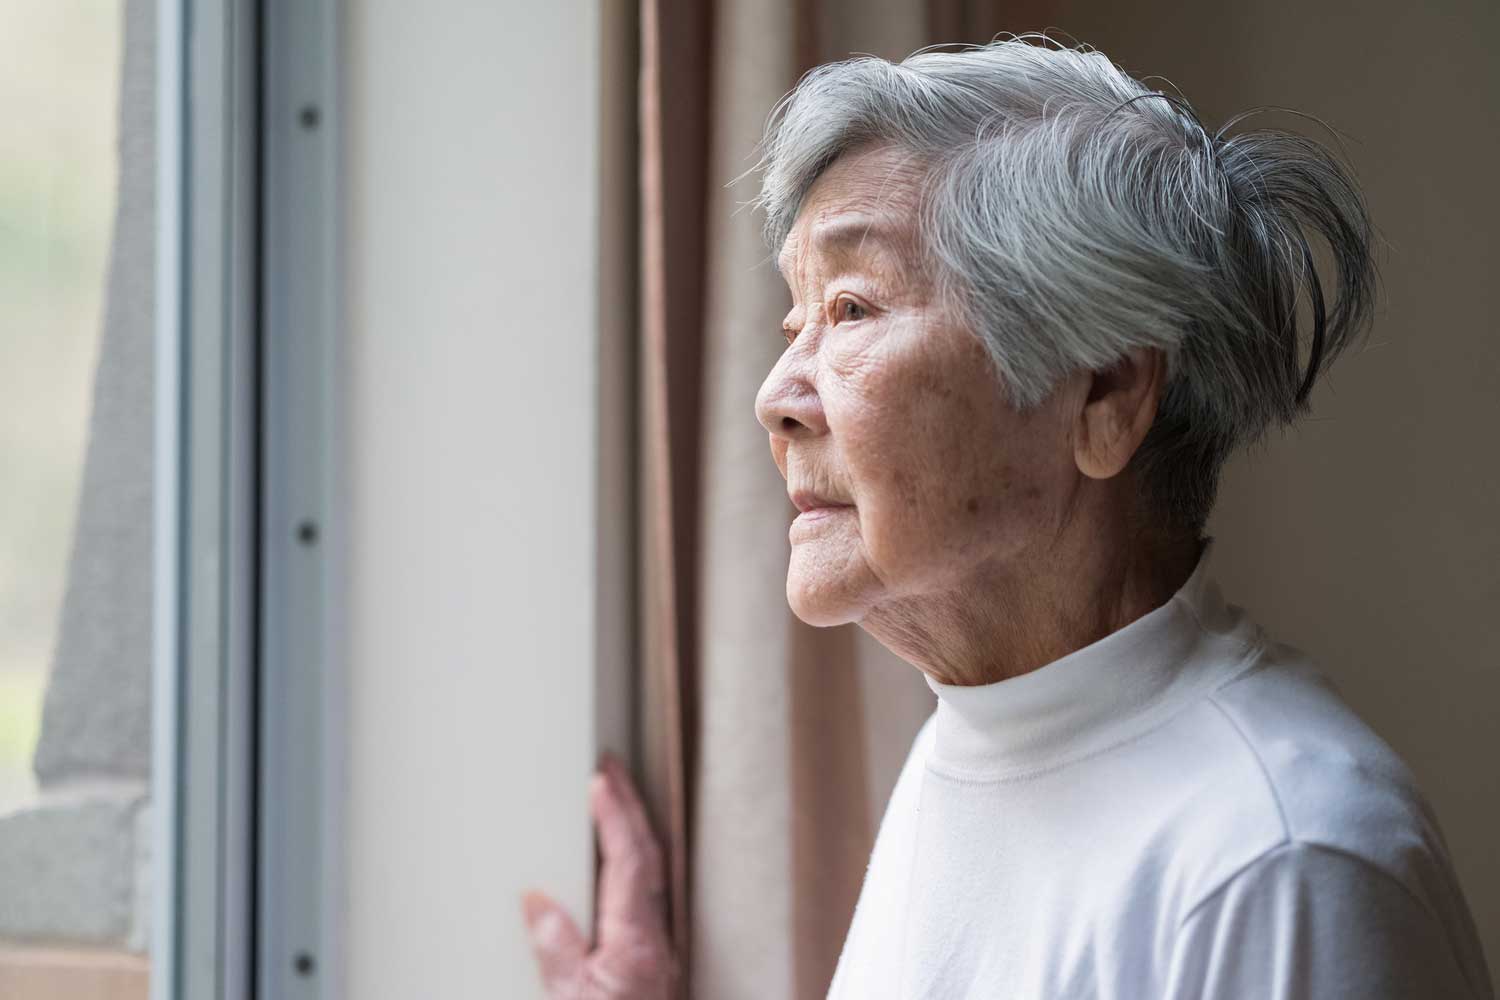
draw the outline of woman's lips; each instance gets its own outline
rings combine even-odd
[[[849,509],[849,505],[831,505],[825,506],[814,507],[802,512],[797,516],[796,520],[811,519],[831,515],[841,510]]]
[[[810,490],[798,489],[789,491],[789,497],[798,510],[805,512],[817,508],[834,508],[851,506],[833,497],[822,496]]]
[[[852,510],[853,505],[831,505],[814,507],[800,513],[792,520],[789,533],[796,530],[800,526],[804,527],[831,519],[842,512]]]

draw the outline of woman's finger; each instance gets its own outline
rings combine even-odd
[[[577,925],[560,906],[542,893],[530,892],[523,895],[523,912],[545,990],[551,998],[575,997],[583,979],[587,942]]]
[[[661,853],[644,804],[631,778],[628,770],[620,759],[611,753],[605,753],[603,760],[603,769],[613,783],[624,806],[639,841],[649,842],[656,854]]]
[[[606,772],[596,776],[591,784],[590,805],[598,829],[602,860],[598,897],[600,945],[606,947],[618,931],[657,933],[664,927],[664,885],[659,850],[648,826],[643,826],[633,817],[621,788]]]

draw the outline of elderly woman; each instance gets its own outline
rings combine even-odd
[[[760,203],[793,302],[783,324],[788,346],[760,389],[755,410],[799,514],[791,525],[787,597],[798,618],[817,627],[855,622],[925,675],[938,706],[917,737],[888,805],[829,996],[843,998],[1351,998],[1492,996],[1487,969],[1435,820],[1402,760],[1344,704],[1301,652],[1273,640],[1214,583],[1205,529],[1221,467],[1234,448],[1299,415],[1320,372],[1367,325],[1372,294],[1371,230],[1355,182],[1318,144],[1285,132],[1208,133],[1185,102],[1149,90],[1096,52],[1042,47],[1014,39],[960,52],[923,52],[899,64],[863,57],[810,72],[770,118]],[[629,781],[613,763],[593,788],[605,860],[596,948],[544,897],[527,900],[535,946],[554,997],[667,997],[673,972],[660,912],[661,860]]]

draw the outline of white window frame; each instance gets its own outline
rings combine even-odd
[[[335,924],[327,920],[327,900],[337,898],[333,823],[339,803],[324,793],[340,755],[329,753],[328,713],[342,703],[327,619],[330,558],[337,528],[328,519],[332,387],[325,380],[336,321],[336,25],[332,0],[236,3],[231,0],[163,0],[158,4],[157,319],[153,713],[154,897],[152,947],[154,1000],[337,997]]]

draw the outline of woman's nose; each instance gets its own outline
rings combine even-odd
[[[772,371],[759,390],[755,405],[757,419],[773,435],[789,441],[826,433],[827,427],[821,399],[807,378],[784,366],[788,356],[784,357]]]

